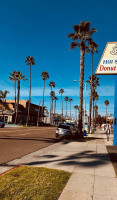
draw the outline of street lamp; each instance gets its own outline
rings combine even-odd
[[[83,128],[85,131],[85,121],[86,109],[86,95],[87,85],[88,84],[84,83],[85,87],[85,95],[84,108],[84,119]],[[79,80],[74,80],[74,82],[77,82],[81,80]]]

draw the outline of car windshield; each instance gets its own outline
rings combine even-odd
[[[59,125],[58,128],[66,129],[70,129],[70,126],[63,125]]]

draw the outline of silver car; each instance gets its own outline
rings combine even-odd
[[[56,137],[63,138],[70,138],[72,135],[72,127],[68,125],[64,124],[60,124],[60,126],[59,124],[56,130]]]

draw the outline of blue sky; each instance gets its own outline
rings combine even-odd
[[[74,113],[73,109],[74,105],[79,104],[78,97],[79,93],[78,91],[79,83],[74,83],[73,80],[75,79],[79,80],[79,76],[80,70],[79,66],[80,62],[80,52],[78,48],[71,51],[69,47],[72,40],[66,37],[69,33],[73,32],[72,26],[79,23],[82,20],[91,22],[91,27],[97,28],[97,32],[93,36],[93,38],[98,45],[98,54],[94,54],[94,72],[96,69],[107,42],[117,41],[117,28],[116,15],[117,1],[113,0],[109,2],[105,0],[91,0],[87,1],[75,0],[26,0],[0,0],[0,63],[1,67],[0,80],[0,90],[9,90],[10,92],[7,97],[9,99],[13,99],[14,93],[13,82],[8,81],[9,73],[18,70],[22,71],[25,76],[29,79],[29,68],[25,63],[25,58],[28,56],[33,56],[35,60],[35,64],[32,68],[32,102],[37,104],[42,98],[43,82],[40,75],[45,69],[49,74],[49,78],[46,82],[45,103],[49,110],[50,100],[49,96],[50,90],[48,86],[50,81],[54,81],[56,85],[55,92],[59,99],[57,103],[57,111],[60,112],[61,108],[61,103],[58,90],[62,87],[65,91],[64,96],[68,96],[74,100],[72,103],[72,112]],[[113,113],[114,101],[114,75],[102,76],[101,74],[100,79],[100,87],[98,88],[99,96],[98,107],[99,105],[99,114],[105,115],[105,109],[104,102],[107,98],[110,103],[108,109],[108,113]],[[90,54],[85,55],[85,76],[84,81],[86,82],[91,72],[91,63]],[[21,99],[28,99],[29,89],[29,80],[21,83]],[[88,113],[89,93],[89,85],[87,85],[87,111]],[[65,103],[64,108],[65,110]]]

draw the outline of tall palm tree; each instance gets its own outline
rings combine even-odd
[[[98,53],[97,48],[98,46],[92,39],[91,37],[88,41],[89,47],[89,49],[91,53],[91,85],[90,89],[91,89],[90,95],[89,110],[89,114],[88,129],[88,133],[90,133],[91,122],[91,118],[92,106],[92,100],[93,96],[92,98],[93,94],[93,56],[94,52]]]
[[[49,77],[49,75],[47,71],[43,71],[41,74],[42,79],[44,82],[43,96],[42,106],[42,110],[41,119],[42,121],[43,111],[44,104],[44,100],[45,86],[45,82]]]
[[[3,99],[2,104],[2,116],[3,114],[3,105],[5,101],[6,96],[9,92],[10,94],[10,92],[6,90],[4,91],[0,90],[0,99]]]
[[[96,123],[98,122],[96,122],[98,114],[98,106],[96,104],[96,102],[94,107],[95,109],[95,130],[96,128]]]
[[[62,107],[62,111],[61,116],[62,114],[62,121],[63,119],[63,105],[62,94],[64,93],[64,89],[61,88],[59,91],[59,94],[61,94],[61,101]]]
[[[92,132],[94,132],[94,110],[95,112],[94,108],[94,106],[95,108],[94,103],[97,98],[98,101],[99,96],[95,89],[94,89],[92,93],[93,102],[93,106],[92,119]]]
[[[104,103],[106,106],[106,122],[107,120],[107,106],[109,105],[109,101],[107,100],[106,99]]]
[[[67,95],[64,99],[66,102],[66,119],[67,117],[67,102],[69,99]]]
[[[53,104],[53,99],[51,95],[50,98],[51,96],[50,109],[50,122],[51,120],[52,115],[51,117],[52,114],[53,108],[53,106],[52,108]],[[51,87],[51,93],[52,91],[53,86],[55,89],[55,82],[51,81],[49,84],[50,89]]]
[[[91,37],[94,32],[96,32],[96,29],[94,28],[93,27],[90,31],[90,27],[91,23],[89,22],[87,22],[81,21],[80,24],[76,25],[73,26],[75,33],[72,33],[68,34],[68,38],[69,37],[74,40],[73,41],[70,46],[71,50],[76,47],[80,48],[80,78],[79,95],[79,120],[78,133],[80,137],[83,137],[82,126],[82,116],[83,100],[83,89],[84,73],[84,65],[85,55],[86,51],[87,53],[89,52],[89,48],[86,44]]]
[[[75,118],[77,122],[77,111],[79,110],[79,106],[77,105],[74,106],[75,112]]]
[[[55,95],[54,100],[55,100],[54,109],[54,114],[55,116],[56,108],[56,102],[58,99]]]
[[[18,70],[16,74],[17,84],[17,99],[16,112],[15,123],[17,123],[18,115],[19,99],[20,99],[20,81],[23,80],[24,81],[29,80],[24,78],[27,76],[23,75],[23,73],[19,71]]]
[[[71,98],[69,99],[70,105],[70,122],[71,120],[71,102],[74,100]]]
[[[90,111],[92,110],[92,105],[93,91],[96,90],[97,86],[99,86],[99,78],[95,75],[93,75],[88,78],[90,79],[86,81],[90,84],[90,92],[91,90],[90,94],[90,98],[91,102],[90,100],[91,105],[89,107],[91,106],[91,109],[89,111],[89,120],[88,129],[88,133],[90,133],[91,125],[91,121],[90,116],[91,118],[90,113],[91,115]]]
[[[29,96],[28,109],[27,122],[26,124],[28,125],[30,114],[30,110],[31,96],[31,66],[34,65],[35,65],[35,61],[33,57],[29,56],[25,58],[27,59],[25,61],[26,65],[29,65],[30,67],[30,85]]]
[[[16,85],[17,79],[16,74],[17,76],[17,71],[14,70],[13,73],[10,73],[11,77],[9,77],[9,80],[14,81],[14,85],[15,97],[14,96],[15,102],[15,113],[16,111]]]
[[[55,92],[53,91],[51,91],[50,94],[52,100],[52,104],[51,115],[51,123],[53,123],[53,100],[55,96]]]

